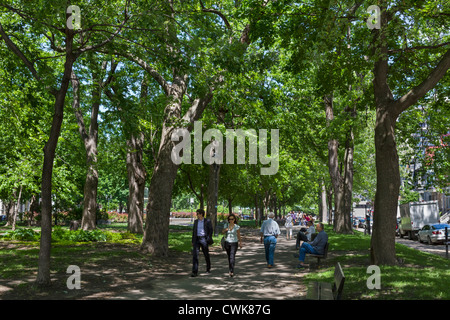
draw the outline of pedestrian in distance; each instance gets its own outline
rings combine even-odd
[[[240,233],[240,227],[237,223],[237,217],[233,214],[228,215],[228,225],[225,225],[222,231],[224,235],[225,239],[225,249],[227,253],[229,265],[229,276],[232,277],[234,276],[235,257],[239,244],[239,248],[242,249],[242,239]]]
[[[209,253],[209,245],[212,244],[212,236],[213,230],[211,221],[209,219],[205,219],[205,212],[203,209],[199,209],[195,212],[197,213],[197,218],[194,222],[192,239],[193,253],[193,264],[191,277],[195,277],[198,275],[199,257],[199,251],[201,247],[206,263],[206,272],[210,274],[211,265]]]
[[[287,214],[285,220],[286,236],[286,240],[290,240],[292,238],[293,224],[293,218],[291,214]]]
[[[274,264],[274,255],[277,242],[277,238],[280,233],[280,230],[277,222],[273,220],[275,214],[272,212],[270,212],[267,220],[265,220],[261,227],[260,233],[261,235],[260,242],[263,243],[264,241],[265,251],[265,256],[267,263],[267,268],[272,268]]]
[[[305,268],[304,261],[307,253],[320,255],[324,254],[325,247],[328,240],[328,234],[324,231],[324,227],[322,223],[316,223],[316,229],[318,233],[314,240],[311,242],[303,242],[300,248],[299,253],[299,263],[296,268]]]

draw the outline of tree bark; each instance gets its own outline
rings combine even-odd
[[[324,181],[322,179],[320,182],[319,201],[319,211],[320,221],[324,222],[327,221],[328,221],[328,215],[327,198],[327,194]]]
[[[388,48],[385,30],[388,20],[385,3],[382,3],[380,22],[381,22],[381,29],[372,29],[375,45],[373,54],[377,56],[374,66],[374,77],[373,84],[376,109],[375,140],[376,157],[377,185],[374,204],[373,227],[371,245],[371,263],[378,265],[398,265],[395,248],[395,231],[400,181],[399,162],[395,138],[395,126],[398,116],[409,107],[414,104],[438,83],[450,67],[450,49],[445,53],[435,67],[424,80],[401,97],[395,101],[388,83],[389,66],[388,61]]]
[[[353,233],[351,218],[350,213],[352,212],[353,200],[352,196],[354,167],[353,165],[354,143],[354,137],[352,128],[350,128],[347,136],[344,160],[344,177],[343,181],[344,189],[344,213],[345,233]]]
[[[85,147],[86,155],[86,163],[87,171],[84,188],[84,194],[83,211],[81,225],[82,230],[92,230],[96,228],[97,197],[98,183],[98,170],[97,166],[98,144],[98,116],[102,86],[98,75],[94,74],[93,79],[96,87],[94,89],[92,93],[93,99],[91,110],[91,116],[89,128],[89,131],[86,130],[82,112],[81,113],[80,103],[79,80],[76,75],[72,72],[72,85],[74,94],[73,107],[77,121],[80,135]]]
[[[20,187],[19,194],[17,198],[17,201],[15,206],[14,207],[14,214],[12,228],[13,231],[16,230],[16,225],[18,214],[21,198],[23,186],[21,185]],[[16,193],[16,191],[13,192]]]
[[[209,167],[209,176],[208,191],[207,214],[211,222],[213,227],[213,231],[215,230],[217,219],[217,214],[218,192],[219,186],[220,168],[220,164],[212,163]]]
[[[150,182],[147,210],[146,224],[141,249],[156,256],[168,256],[168,238],[170,218],[170,212],[172,193],[173,187],[177,172],[178,166],[172,162],[171,155],[172,148],[171,133],[174,128],[164,126],[160,146],[157,159]]]
[[[338,152],[339,144],[338,140],[333,138],[328,141],[328,165],[334,193],[334,231],[338,233],[352,233],[350,217],[351,205],[350,206],[350,212],[346,206],[346,199],[351,198],[351,192],[346,194],[346,189],[351,191],[351,186],[349,186],[350,180],[346,180],[349,174],[348,170],[352,170],[353,165],[348,162],[350,160],[354,160],[352,156],[353,152],[349,150],[346,150],[346,155],[344,163],[344,178],[339,169],[339,161]],[[330,123],[334,118],[332,96],[326,96],[324,100],[325,104],[327,122]]]
[[[143,162],[143,151],[144,137],[143,133],[139,133],[137,136],[133,134],[127,142],[128,149],[127,156],[127,166],[129,189],[129,196],[128,201],[129,205],[128,214],[128,231],[132,233],[143,233],[144,200],[144,195],[146,175],[146,171]]]
[[[181,101],[186,89],[187,77],[177,77],[169,92],[169,97],[172,97],[172,102],[165,108],[165,117],[161,137],[161,141],[149,188],[149,201],[147,207],[147,214],[143,240],[140,248],[144,251],[159,256],[168,256],[168,239],[170,216],[171,199],[174,181],[177,173],[178,165],[174,164],[171,158],[172,149],[174,145],[170,138],[175,128],[171,124],[172,119],[180,119],[181,107]],[[213,98],[212,90],[204,96],[194,101],[182,119],[185,123],[189,123],[188,130],[192,130],[194,121],[198,120],[206,107]]]
[[[143,241],[140,248],[145,252],[148,252],[158,256],[168,256],[168,240],[171,199],[173,185],[177,172],[178,166],[172,162],[171,155],[173,144],[171,137],[174,129],[172,120],[181,120],[188,125],[187,128],[190,132],[193,128],[194,121],[198,121],[206,107],[212,100],[215,85],[224,81],[223,76],[219,76],[216,80],[212,81],[208,92],[201,97],[194,100],[182,118],[181,115],[181,106],[188,83],[188,76],[175,67],[173,70],[173,81],[170,85],[162,75],[141,59],[129,53],[122,53],[120,54],[130,59],[141,66],[161,87],[166,95],[171,101],[166,107],[164,111],[164,119],[160,147],[156,158],[156,162],[150,183],[149,194],[149,202],[147,208],[147,215]],[[167,29],[168,35],[176,40],[176,34],[171,30]],[[169,52],[179,53],[177,48],[168,45]],[[176,54],[173,59],[178,59]],[[171,7],[174,4],[170,2]]]
[[[52,208],[52,201],[51,197],[52,191],[52,180],[53,164],[55,156],[55,152],[60,134],[63,119],[65,98],[67,93],[71,78],[72,70],[76,57],[72,55],[72,46],[73,36],[70,32],[66,40],[67,50],[65,65],[60,88],[57,93],[54,105],[54,113],[49,138],[44,147],[44,158],[42,174],[41,196],[42,200],[41,213],[41,233],[38,270],[36,281],[37,286],[48,286],[51,284],[50,279],[50,265],[51,243],[52,221],[51,222]]]

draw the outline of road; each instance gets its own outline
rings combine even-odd
[[[438,244],[432,245],[424,244],[414,240],[404,239],[397,237],[396,238],[396,243],[399,243],[404,245],[421,251],[439,255],[443,257],[446,257],[446,246],[442,244]]]
[[[410,239],[396,237],[396,243],[399,243],[414,249],[429,253],[434,254],[441,256],[445,258],[446,256],[446,246],[442,244],[428,245],[429,244],[420,243],[419,241],[415,240],[408,240]],[[356,229],[364,233],[364,229],[360,228]],[[450,247],[449,250],[450,252]]]

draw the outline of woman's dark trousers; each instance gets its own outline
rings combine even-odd
[[[238,244],[236,241],[235,243],[225,242],[225,249],[227,253],[228,257],[229,265],[229,271],[230,273],[234,273],[235,257],[237,251],[238,245]]]

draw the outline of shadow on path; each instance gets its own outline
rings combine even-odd
[[[211,273],[201,272],[205,267],[205,262],[202,253],[200,253],[199,277],[190,278],[192,260],[185,261],[182,272],[161,274],[148,288],[142,287],[136,290],[132,290],[115,296],[114,299],[150,300],[159,299],[163,300],[170,299],[175,300],[208,299],[212,300],[235,299],[253,300],[258,299],[278,299],[282,300],[293,299],[301,299],[305,291],[300,280],[302,274],[297,272],[295,268],[297,261],[293,256],[295,252],[295,239],[286,241],[284,229],[278,239],[275,254],[275,265],[272,269],[267,268],[264,251],[264,245],[260,243],[258,230],[242,228],[243,248],[238,250],[236,256],[235,275],[232,279],[228,275],[228,262],[226,252],[219,247],[212,248],[210,253],[212,266]]]

